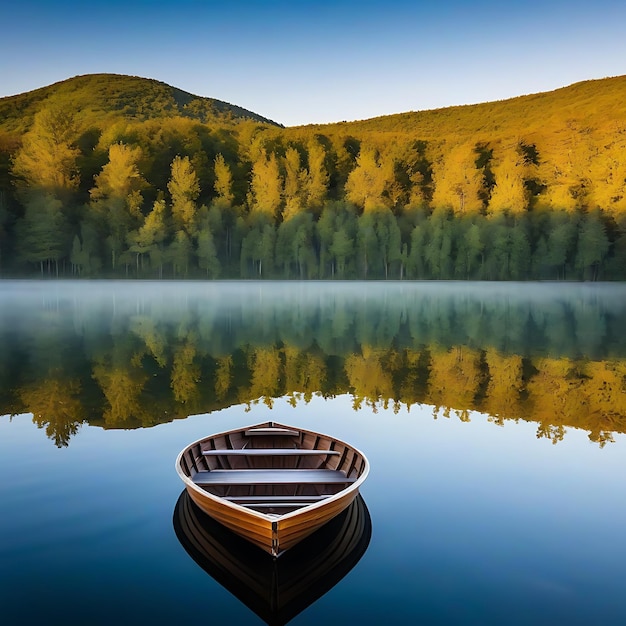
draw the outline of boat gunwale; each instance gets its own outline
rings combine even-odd
[[[207,497],[218,504],[239,512],[243,512],[262,521],[274,523],[295,518],[306,512],[328,507],[330,503],[340,499],[351,493],[358,494],[359,488],[368,476],[370,467],[368,459],[364,453],[357,448],[338,438],[316,431],[289,426],[271,421],[231,429],[202,437],[190,443],[178,453],[175,464],[177,473],[186,485],[203,497]],[[183,471],[181,461],[184,454],[194,446],[216,437],[229,435],[235,432],[261,427],[270,423],[273,427],[290,429],[318,436],[326,437],[346,447],[362,458],[364,462],[364,466],[359,476],[345,488],[323,500],[313,503],[277,517],[275,514],[264,514],[211,493],[201,488]]]

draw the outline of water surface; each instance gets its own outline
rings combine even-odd
[[[176,453],[190,441],[213,432],[272,419],[328,433],[352,443],[367,454],[373,469],[362,491],[373,529],[367,550],[336,585],[293,619],[292,624],[320,623],[549,624],[625,623],[626,613],[620,595],[626,573],[625,437],[626,417],[626,288],[616,285],[425,283],[120,283],[0,282],[0,543],[0,610],[4,624],[178,623],[204,615],[214,623],[263,623],[258,616],[193,560],[177,537],[172,519],[182,488],[173,468]]]

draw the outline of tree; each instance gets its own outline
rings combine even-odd
[[[367,279],[371,266],[376,264],[379,259],[380,252],[378,239],[375,229],[375,214],[372,212],[365,212],[358,218],[357,239],[357,251],[359,260],[362,270],[362,277]]]
[[[284,199],[283,220],[286,221],[299,214],[303,209],[304,204],[306,200],[305,194],[306,178],[307,173],[301,166],[301,159],[299,151],[293,147],[289,147],[286,152],[283,161],[285,172],[285,178],[283,195]]]
[[[389,184],[393,181],[393,164],[390,160],[380,164],[377,152],[372,148],[362,147],[358,157],[356,166],[349,175],[345,185],[346,200],[360,207],[366,212],[377,209],[389,207],[391,203],[387,192]]]
[[[253,270],[251,274],[261,278],[272,275],[274,260],[276,232],[270,216],[264,213],[252,213],[247,224],[247,232],[242,241],[241,252],[241,276],[250,275],[248,268],[251,262]]]
[[[626,213],[626,159],[624,155],[626,151],[626,143],[623,139],[603,148],[602,158],[595,158],[590,160],[590,178],[594,181],[591,206],[601,207],[607,213],[617,219]]]
[[[609,243],[604,226],[601,221],[598,213],[593,213],[586,216],[581,223],[578,235],[578,240],[576,262],[576,266],[581,273],[582,277],[597,280],[599,276],[599,269],[600,263],[607,254],[609,247]]]
[[[221,153],[216,155],[214,162],[214,167],[215,181],[214,188],[217,194],[217,201],[220,207],[230,208],[234,199],[233,188],[233,180],[231,170]]]
[[[354,240],[352,236],[352,229],[345,228],[346,223],[355,224],[354,214],[341,202],[326,202],[316,225],[317,238],[319,245],[319,276],[323,278],[327,277],[334,278],[337,267],[336,263],[337,257],[332,249],[336,233],[342,230],[342,237],[348,238],[350,249],[354,248]],[[342,251],[347,247],[342,244],[336,244],[341,251],[344,271],[346,259]]]
[[[429,273],[428,277],[436,279],[447,279],[451,277],[452,263],[452,220],[449,209],[443,207],[436,208],[427,223],[428,227],[427,236],[424,248],[424,257]]]
[[[425,253],[428,239],[428,228],[426,223],[422,222],[415,226],[411,234],[410,250],[407,263],[407,273],[410,278],[417,279],[422,279],[427,277]]]
[[[566,280],[567,275],[567,269],[568,265],[575,253],[577,229],[577,224],[578,220],[573,216],[564,211],[553,211],[550,215],[546,230],[547,230],[546,248],[542,264],[548,271],[550,278]]]
[[[68,192],[74,191],[78,187],[79,179],[77,165],[79,150],[74,144],[79,131],[71,109],[52,102],[36,114],[32,128],[24,137],[22,144],[13,161],[13,173],[16,177],[22,190],[38,189],[47,194],[57,195],[65,200]]]
[[[338,278],[346,278],[346,269],[348,262],[354,255],[354,239],[349,235],[344,226],[340,226],[334,233],[330,250],[332,256],[334,260],[333,263],[332,277],[334,278],[334,269],[336,264],[337,270]]]
[[[0,277],[2,273],[3,251],[4,240],[7,238],[8,232],[9,213],[6,206],[6,194],[4,190],[0,189]]]
[[[109,159],[95,179],[95,185],[90,191],[92,207],[99,216],[105,235],[105,240],[110,252],[111,268],[115,270],[119,257],[123,252],[130,231],[139,224],[142,218],[141,208],[143,200],[140,190],[146,184],[138,171],[138,162],[141,156],[141,149],[117,142],[109,147]]]
[[[272,153],[268,155],[266,150],[262,150],[253,165],[248,203],[252,211],[258,213],[263,213],[273,218],[277,217],[282,201],[282,181],[280,175],[278,162],[275,155]]]
[[[482,239],[482,234],[480,226],[476,223],[472,223],[465,231],[463,237],[464,238],[466,259],[465,260],[466,274],[465,278],[469,279],[475,276],[478,270],[484,264],[484,251],[485,245]]]
[[[316,210],[322,207],[327,195],[329,180],[328,172],[325,163],[326,157],[326,153],[322,145],[317,140],[313,139],[308,142],[308,170],[305,185],[306,200],[305,203],[307,208]]]
[[[54,263],[57,276],[59,272],[58,264],[60,259],[67,255],[69,242],[68,229],[67,223],[61,210],[62,202],[49,194],[36,193],[30,195],[26,203],[25,216],[17,223],[17,242],[20,258],[26,262],[39,264],[42,277],[46,268],[49,275],[51,271],[51,264]]]
[[[474,147],[468,144],[462,144],[452,148],[439,159],[433,166],[433,174],[434,190],[431,204],[435,207],[451,207],[455,213],[467,213],[482,211],[483,203],[481,196],[484,192],[482,172],[476,166],[476,153]]]
[[[402,257],[402,245],[400,228],[396,219],[390,209],[382,209],[375,212],[375,230],[379,244],[379,248],[384,271],[384,275],[386,279],[389,277],[390,269],[392,264],[400,261]]]
[[[314,225],[312,216],[308,211],[297,215],[287,221],[282,222],[278,228],[276,240],[276,260],[283,265],[285,277],[291,277],[292,271],[298,278],[303,279],[309,277],[317,261],[313,247]]]
[[[506,211],[514,215],[518,215],[526,211],[528,207],[528,191],[525,185],[525,170],[523,157],[515,151],[508,149],[493,167],[493,172],[495,179],[495,185],[492,190],[488,205],[490,214]]]
[[[187,234],[184,230],[178,230],[175,235],[174,240],[170,245],[167,251],[167,257],[171,263],[174,276],[178,276],[187,277],[192,248],[191,242]]]
[[[207,278],[217,278],[220,273],[220,265],[217,254],[214,238],[209,225],[206,220],[200,227],[197,239],[197,246],[196,253],[198,257],[198,264],[200,268],[206,271]]]
[[[197,175],[188,157],[176,156],[172,162],[171,167],[171,176],[168,186],[172,202],[171,209],[173,222],[176,229],[183,229],[189,237],[194,235],[197,227],[196,219],[197,207],[196,201],[200,192],[200,187]]]
[[[128,236],[128,241],[130,245],[129,251],[136,254],[136,262],[137,272],[143,265],[143,257],[146,253],[149,256],[152,269],[158,269],[158,276],[162,279],[162,273],[164,248],[164,244],[167,234],[165,212],[166,214],[166,205],[164,199],[160,198],[154,201],[153,207],[149,214],[144,219],[143,223],[136,231],[132,231]]]

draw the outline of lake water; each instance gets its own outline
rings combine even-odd
[[[268,283],[4,282],[0,283],[0,623],[10,625],[51,624],[258,624],[286,618],[254,604],[243,567],[272,576],[274,564],[260,560],[253,548],[237,546],[187,506],[173,464],[178,452],[191,441],[215,432],[269,420],[320,431],[349,442],[367,454],[372,470],[361,491],[364,503],[352,554],[336,566],[310,568],[311,559],[333,545],[334,528],[280,565],[284,579],[306,573],[306,584],[294,600],[290,624],[625,624],[626,534],[626,286],[603,284],[352,283]],[[233,566],[226,575],[213,566],[213,555],[191,549],[194,531],[208,534]]]

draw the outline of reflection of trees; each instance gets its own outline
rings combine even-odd
[[[271,399],[277,396],[281,387],[281,356],[278,348],[274,347],[266,348],[254,348],[249,352],[248,361],[251,377],[250,386],[246,389],[241,389],[240,394],[242,399],[253,400],[263,397],[271,406]]]
[[[83,420],[113,428],[147,426],[195,412],[213,411],[234,404],[263,401],[271,406],[274,398],[287,395],[294,406],[319,394],[326,397],[352,393],[355,407],[410,407],[416,404],[432,404],[436,413],[469,421],[470,411],[484,411],[495,424],[522,419],[537,423],[537,436],[558,443],[572,427],[586,429],[591,440],[605,446],[615,432],[626,432],[626,348],[622,331],[623,305],[605,304],[600,297],[570,300],[553,298],[541,304],[515,300],[514,291],[484,303],[466,290],[462,296],[409,298],[401,291],[380,299],[330,297],[312,302],[294,305],[289,298],[269,302],[258,287],[241,298],[240,306],[221,309],[219,300],[209,306],[178,300],[166,307],[141,301],[126,310],[119,301],[110,309],[103,305],[94,313],[54,300],[22,317],[0,310],[0,330],[6,345],[0,356],[0,412],[30,411],[57,445],[66,445]],[[6,333],[8,328],[28,328],[28,333]]]
[[[173,362],[171,377],[171,387],[173,391],[174,397],[177,402],[191,404],[198,399],[198,384],[200,381],[200,366],[197,360],[197,351],[193,336],[190,336],[185,342],[174,347]]]
[[[375,409],[377,404],[380,400],[387,409],[389,399],[394,400],[395,393],[389,361],[393,361],[393,351],[372,350],[364,345],[361,354],[349,355],[345,360],[344,365],[349,385],[357,406],[364,400]]]
[[[493,416],[512,416],[522,412],[520,395],[523,387],[523,368],[522,357],[518,355],[503,355],[491,349],[486,351],[484,357],[488,372],[487,378],[488,382],[484,399],[481,403],[481,409]]]
[[[106,399],[108,406],[104,408],[103,417],[106,424],[113,427],[120,427],[131,418],[136,418],[141,422],[146,413],[140,399],[144,386],[148,377],[136,367],[132,366],[115,365],[106,359],[93,367],[93,377],[98,383]]]
[[[474,407],[481,380],[480,354],[465,347],[458,346],[447,351],[431,351],[431,364],[429,382],[429,403],[439,406],[453,406],[465,408]],[[454,402],[450,403],[451,398],[455,398]]]
[[[79,397],[81,389],[80,382],[75,379],[64,379],[61,372],[50,373],[52,377],[43,379],[22,387],[19,391],[20,399],[29,412],[33,412],[33,421],[40,428],[45,428],[46,435],[53,440],[57,447],[67,446],[71,437],[76,434],[84,420],[83,407]]]

